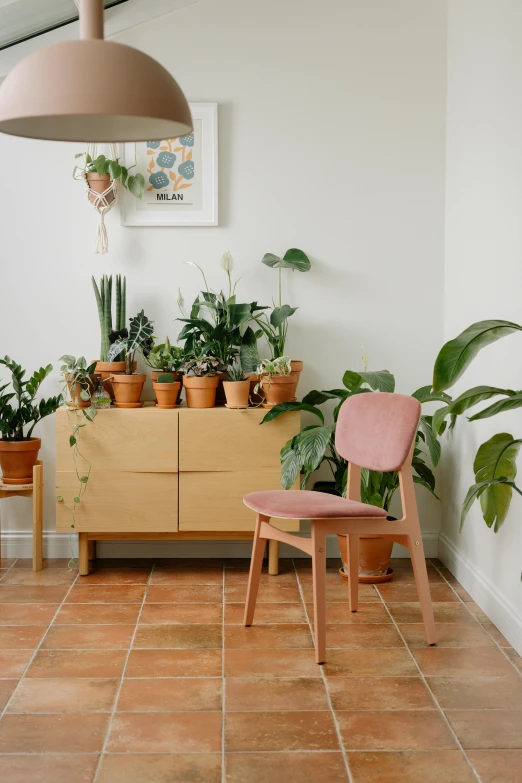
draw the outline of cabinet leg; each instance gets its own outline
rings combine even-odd
[[[96,543],[98,543],[94,540],[89,540],[88,543],[88,557],[89,561],[97,560],[96,559]]]
[[[79,574],[82,576],[88,575],[89,571],[89,547],[88,534],[80,532],[79,535]]]
[[[33,467],[33,493],[32,497],[33,509],[32,551],[32,565],[33,571],[41,571],[43,566],[42,559],[43,537],[43,466],[40,462]]]
[[[268,565],[268,571],[269,575],[278,575],[279,571],[279,541],[275,540],[269,540]]]

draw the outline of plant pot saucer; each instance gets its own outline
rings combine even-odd
[[[225,407],[229,409],[235,409],[233,410],[243,409],[247,409],[251,406],[247,405],[241,406],[231,406],[225,403]]]
[[[160,405],[156,403],[155,407],[160,410],[167,410],[174,409],[180,406],[178,405],[180,404],[170,405]]]
[[[123,409],[129,408],[133,409],[136,408],[140,408],[144,406],[144,402],[142,400],[141,402],[133,403],[122,403],[114,402],[114,406],[117,408],[125,408]]]
[[[362,583],[377,584],[382,583],[390,581],[394,577],[394,571],[389,567],[387,573],[379,576],[363,575],[359,575],[358,583]],[[344,579],[348,579],[348,575],[345,573],[342,567],[339,570],[339,572]]]
[[[32,488],[33,484],[32,477],[23,478],[19,479],[5,479],[0,474],[0,487],[4,487],[8,489],[11,487],[23,487]]]

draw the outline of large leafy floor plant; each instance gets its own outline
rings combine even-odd
[[[463,503],[460,526],[461,530],[468,513],[475,500],[480,499],[482,514],[487,526],[498,532],[508,513],[513,490],[522,493],[515,483],[517,471],[516,461],[522,441],[507,432],[500,432],[484,442],[477,451],[473,465],[475,482],[469,489]],[[473,324],[443,346],[435,362],[433,388],[440,393],[450,388],[459,380],[478,353],[486,346],[517,331],[522,331],[522,326],[511,322],[499,320],[485,320]],[[452,428],[456,417],[468,411],[480,403],[495,398],[501,398],[469,417],[470,422],[486,419],[496,415],[522,406],[522,391],[485,385],[470,388],[438,410],[433,417],[434,433],[441,434],[449,416]]]
[[[335,447],[335,431],[339,410],[344,401],[355,394],[378,392],[393,392],[395,388],[395,378],[388,370],[372,372],[356,372],[348,370],[343,375],[343,388],[321,391],[313,390],[306,395],[301,402],[290,402],[277,405],[265,415],[262,424],[271,421],[288,411],[304,411],[315,416],[319,422],[304,427],[302,431],[286,443],[281,451],[281,484],[286,489],[291,489],[300,475],[301,489],[305,489],[310,477],[324,462],[329,466],[332,476],[332,491],[341,496],[345,496],[346,492],[348,462],[340,456]],[[424,487],[435,496],[435,476],[426,461],[428,453],[434,467],[438,464],[441,452],[440,443],[434,435],[432,428],[432,416],[422,414],[417,434],[412,464],[415,483]],[[389,510],[392,499],[399,486],[398,472],[386,473],[364,469],[361,472],[361,501]],[[441,400],[447,402],[451,399],[448,395],[432,393],[430,385],[419,389],[412,395],[422,403]],[[333,423],[327,423],[320,406],[331,400],[336,402],[333,413]]]

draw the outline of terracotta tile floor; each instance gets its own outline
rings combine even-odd
[[[279,577],[263,575],[254,627],[245,630],[241,624],[248,568],[244,561],[150,561],[100,562],[96,571],[84,579],[67,570],[65,561],[47,561],[45,570],[33,575],[28,561],[0,561],[0,780],[9,783],[224,783],[418,783],[522,783],[522,660],[444,566],[437,561],[427,561],[439,635],[438,647],[426,647],[410,561],[394,561],[395,581],[380,587],[361,585],[361,605],[358,614],[348,612],[347,589],[334,562],[329,563],[327,582],[328,660],[322,668],[314,664],[312,638],[311,572],[307,561],[283,561]]]

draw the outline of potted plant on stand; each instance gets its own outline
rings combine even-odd
[[[13,391],[9,393],[4,393],[10,384],[0,386],[0,462],[3,483],[17,485],[32,483],[32,470],[37,461],[41,440],[32,436],[36,424],[44,418],[56,411],[63,401],[62,395],[35,402],[41,384],[52,371],[52,365],[36,370],[29,379],[25,379],[25,370],[6,355],[0,362],[11,372],[11,384]]]
[[[250,380],[246,378],[240,362],[237,361],[228,367],[228,380],[223,382],[223,385],[226,397],[226,406],[229,408],[247,408],[249,403],[250,384]]]
[[[190,357],[183,366],[183,384],[186,391],[186,399],[188,407],[197,408],[209,408],[214,407],[219,379],[218,372],[222,372],[225,368],[215,357],[204,355]]]
[[[106,390],[113,401],[114,395],[111,377],[125,372],[125,362],[119,355],[112,361],[107,360],[110,346],[109,335],[113,330],[112,309],[112,276],[105,276],[101,279],[99,288],[93,276],[92,283],[97,305],[100,327],[101,340],[100,357],[96,364],[96,373],[100,374]],[[119,332],[126,327],[126,278],[116,275],[115,318],[115,330]]]
[[[335,446],[335,434],[337,418],[342,403],[353,394],[376,392],[393,392],[395,388],[395,377],[387,370],[371,372],[356,372],[347,370],[343,377],[343,388],[326,391],[311,391],[299,402],[286,402],[273,407],[265,416],[262,423],[271,421],[288,411],[295,410],[305,411],[318,418],[318,423],[309,425],[282,447],[281,454],[281,484],[286,489],[291,489],[300,475],[301,488],[305,489],[312,474],[324,463],[328,466],[332,474],[332,481],[317,481],[313,489],[342,496],[346,495],[348,464],[338,453]],[[440,458],[441,448],[432,428],[432,416],[422,414],[417,434],[412,463],[414,482],[424,487],[435,497],[435,478],[426,461],[426,448],[433,465],[437,465]],[[387,536],[360,536],[359,581],[388,581],[393,575],[389,567],[393,541]],[[361,474],[361,501],[388,510],[395,493],[399,487],[398,472],[386,473],[362,469]],[[432,392],[430,385],[419,389],[412,395],[422,403],[451,400],[446,394]],[[337,403],[334,409],[332,424],[326,424],[323,412],[319,406],[331,400]],[[346,536],[338,536],[343,563],[346,563]]]
[[[254,390],[254,394],[264,393],[264,398],[263,407],[272,407],[280,403],[291,401],[295,390],[295,380],[291,373],[291,366],[289,357],[282,356],[275,359],[269,360],[262,360],[256,371],[260,379]]]
[[[108,354],[109,363],[117,357],[123,354],[125,358],[125,370],[124,374],[113,375],[112,382],[116,407],[127,408],[143,407],[143,403],[140,399],[146,377],[145,373],[134,373],[136,363],[135,359],[137,351],[141,352],[144,357],[148,356],[152,345],[153,337],[153,323],[147,318],[143,310],[130,320],[129,330],[124,329],[112,332],[109,336],[111,344]]]
[[[179,381],[175,381],[170,373],[160,373],[153,385],[157,400],[156,407],[160,409],[171,409],[176,407],[177,400],[181,385]]]
[[[79,408],[90,408],[92,397],[95,390],[98,376],[95,374],[96,362],[87,365],[85,358],[81,356],[77,359],[71,355],[64,355],[59,360],[65,363],[60,368],[69,392],[72,406]]]

